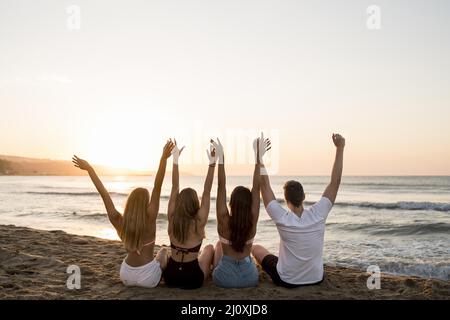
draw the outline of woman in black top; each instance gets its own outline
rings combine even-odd
[[[175,143],[173,154],[172,188],[168,206],[168,232],[171,244],[171,252],[169,260],[163,274],[164,281],[167,286],[188,289],[193,289],[201,287],[205,279],[209,276],[214,254],[214,247],[210,244],[205,247],[200,255],[199,253],[204,237],[205,239],[205,227],[207,222],[210,209],[210,194],[212,187],[216,162],[216,157],[215,150],[211,147],[208,153],[209,163],[208,171],[204,186],[204,189],[200,203],[199,199],[195,190],[191,188],[186,188],[179,192],[179,181],[178,158],[184,148],[179,149]]]

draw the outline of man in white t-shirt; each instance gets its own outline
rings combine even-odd
[[[333,134],[332,138],[336,149],[336,155],[330,182],[326,188],[320,200],[309,208],[304,208],[303,203],[305,196],[302,185],[296,181],[287,181],[284,186],[284,195],[288,209],[283,208],[277,201],[271,188],[269,178],[262,163],[261,170],[261,192],[266,210],[276,225],[280,236],[279,257],[269,253],[267,249],[259,245],[253,245],[252,253],[265,272],[269,274],[276,285],[291,288],[306,285],[318,284],[323,281],[324,273],[322,254],[323,252],[325,225],[326,219],[334,204],[341,180],[343,167],[343,156],[345,144],[345,140],[340,134]]]

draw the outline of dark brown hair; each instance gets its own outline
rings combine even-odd
[[[230,239],[231,245],[234,250],[238,252],[243,252],[253,226],[252,203],[252,196],[251,192],[248,188],[241,186],[237,186],[233,191],[230,198],[230,217],[229,221]]]
[[[305,198],[303,187],[299,182],[292,180],[285,182],[284,189],[284,193],[285,199],[286,201],[291,203],[296,207],[300,207],[302,204]]]
[[[191,188],[184,188],[178,195],[176,199],[174,214],[173,219],[173,234],[176,239],[181,243],[183,243],[187,240],[191,223],[195,223],[195,232],[197,232],[197,214],[200,208],[199,200],[197,194],[195,190]]]

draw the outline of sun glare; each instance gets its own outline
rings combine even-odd
[[[108,114],[107,119],[102,119],[92,131],[88,140],[88,147],[86,153],[92,163],[103,165],[119,169],[133,170],[156,170],[162,147],[166,138],[164,134],[164,128],[161,123],[148,121],[150,119],[144,111],[139,117],[135,113],[119,112]],[[154,109],[151,116],[155,116]]]

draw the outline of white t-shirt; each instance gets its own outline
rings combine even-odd
[[[280,237],[279,255],[278,259],[277,270],[281,279],[286,282],[292,284],[309,284],[321,281],[323,277],[323,260],[322,256],[323,250],[325,226],[326,219],[333,205],[328,198],[322,197],[319,201],[309,208],[305,209],[300,217],[291,211],[284,208],[275,200],[271,201],[266,208],[269,215],[276,224]]]

